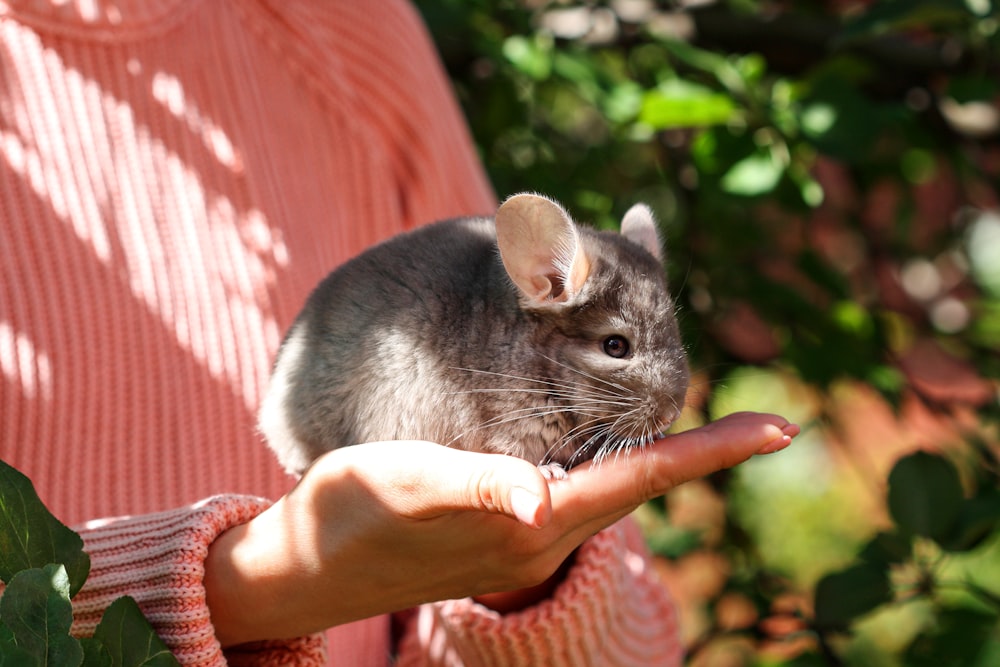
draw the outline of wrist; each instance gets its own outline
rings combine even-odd
[[[289,559],[281,558],[280,548],[272,549],[279,539],[278,533],[268,536],[271,508],[247,523],[235,526],[222,533],[210,544],[206,558],[204,584],[207,604],[218,641],[225,647],[256,641],[291,638],[308,634],[292,626],[293,617],[285,611],[284,602],[289,595],[294,595],[289,584]]]
[[[559,567],[553,574],[544,581],[534,586],[508,591],[479,595],[472,598],[478,603],[501,614],[505,614],[517,612],[551,598],[559,586],[566,578],[575,561],[577,551],[574,551]]]

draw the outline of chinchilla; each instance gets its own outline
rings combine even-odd
[[[324,452],[347,445],[384,440],[426,440],[461,449],[508,454],[527,459],[554,475],[592,458],[599,460],[655,439],[679,415],[690,376],[663,267],[661,244],[651,209],[639,203],[626,212],[619,233],[578,226],[558,203],[537,194],[518,194],[504,201],[493,218],[462,218],[435,223],[388,239],[337,268],[316,287],[282,343],[260,414],[260,428],[285,469],[298,474]]]

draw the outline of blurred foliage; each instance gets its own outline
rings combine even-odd
[[[70,633],[75,618],[71,600],[80,591],[89,575],[91,563],[80,536],[53,516],[39,498],[30,479],[0,459],[0,594],[0,665],[22,667],[178,667],[179,663],[156,633],[135,600],[127,595],[115,599],[104,612],[91,637],[79,639]]]
[[[795,447],[711,478],[708,499],[727,499],[713,528],[681,526],[670,497],[642,514],[652,547],[680,565],[690,555],[722,557],[724,581],[702,600],[711,618],[688,639],[692,664],[711,665],[723,644],[732,665],[1000,665],[1000,471],[997,434],[1000,355],[1000,33],[995,0],[770,2],[763,0],[691,2],[543,0],[416,0],[452,78],[485,164],[500,197],[522,190],[541,191],[565,203],[578,219],[610,228],[632,203],[645,200],[658,213],[695,381],[683,428],[737,409],[776,410],[807,427]],[[896,414],[903,441],[853,427],[868,404]]]

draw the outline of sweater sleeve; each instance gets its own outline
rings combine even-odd
[[[399,667],[482,665],[508,666],[533,665],[576,667],[584,665],[651,667],[680,665],[683,659],[676,611],[662,583],[658,582],[647,555],[633,549],[629,531],[632,527],[627,520],[606,529],[583,544],[570,571],[551,599],[518,613],[502,615],[466,598],[421,607],[410,621],[400,644]]]
[[[224,652],[214,634],[203,584],[205,559],[211,542],[228,528],[246,522],[267,508],[269,501],[245,496],[216,496],[187,507],[154,514],[90,522],[76,528],[91,559],[91,572],[84,586],[73,600],[74,612],[73,633],[79,636],[91,636],[105,609],[117,598],[125,594],[135,598],[145,615],[182,665],[203,667],[227,665],[287,665],[308,666],[325,664],[325,641],[320,634],[287,641],[259,643]]]

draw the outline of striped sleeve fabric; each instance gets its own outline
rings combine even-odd
[[[410,621],[400,648],[399,667],[458,667],[464,665],[574,667],[668,667],[682,664],[683,652],[679,638],[678,617],[669,596],[651,568],[648,557],[631,549],[630,524],[625,520],[586,541],[577,554],[577,560],[552,598],[520,613],[501,615],[469,599],[424,605]]]
[[[159,513],[94,522],[77,527],[91,560],[91,573],[83,588],[74,599],[74,634],[85,637],[92,634],[106,608],[121,595],[133,596],[160,636],[183,665],[195,667],[230,665],[276,665],[317,666],[326,664],[324,639],[317,635],[286,641],[247,645],[225,654],[215,637],[203,585],[205,559],[211,542],[228,528],[247,521],[267,508],[269,501],[245,496],[216,496],[188,507]]]

